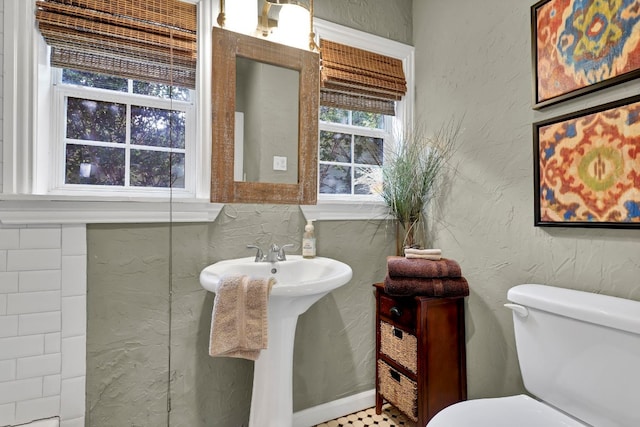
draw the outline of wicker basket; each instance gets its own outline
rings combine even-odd
[[[382,360],[378,360],[378,369],[379,393],[389,402],[415,422],[417,422],[417,384],[413,381],[390,366]]]
[[[380,321],[380,351],[394,360],[406,368],[413,373],[417,373],[417,338],[414,336],[383,321]]]

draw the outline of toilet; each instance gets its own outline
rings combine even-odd
[[[635,427],[640,425],[640,302],[597,294],[536,284],[525,284],[510,288],[507,296],[510,303],[504,305],[512,310],[517,352],[524,385],[531,396],[525,395],[464,401],[443,409],[428,423],[428,427],[566,427]]]

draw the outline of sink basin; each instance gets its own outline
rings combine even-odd
[[[223,276],[231,274],[241,274],[259,277],[272,277],[277,280],[270,293],[268,312],[268,349],[262,350],[255,364],[249,427],[291,427],[293,414],[292,391],[293,346],[298,316],[325,295],[348,282],[352,276],[352,269],[348,265],[333,259],[321,257],[306,259],[299,255],[288,255],[286,261],[270,262],[255,262],[254,257],[250,257],[221,261],[211,265],[202,270],[200,277],[201,284],[206,290],[216,293]]]
[[[229,274],[244,274],[259,277],[273,277],[277,280],[271,292],[271,297],[288,296],[299,296],[323,294],[345,284],[351,279],[352,271],[349,266],[339,261],[324,257],[304,258],[299,255],[288,255],[286,261],[270,262],[255,262],[254,257],[250,257],[220,261],[207,267],[201,272],[200,281],[203,287],[212,292],[217,292],[222,276]]]

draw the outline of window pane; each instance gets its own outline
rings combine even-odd
[[[320,109],[319,120],[334,123],[349,124],[349,111],[342,109],[321,106]]]
[[[329,194],[351,194],[351,169],[349,166],[331,165],[326,165],[320,164],[319,169],[320,193]]]
[[[368,195],[373,194],[380,194],[382,187],[382,169],[379,167],[356,167],[354,171],[355,178],[354,187],[354,194]]]
[[[353,111],[352,119],[352,123],[354,126],[358,126],[376,129],[384,129],[384,115],[377,113],[371,113],[365,112]]]
[[[67,69],[63,69],[62,76],[62,82],[68,84],[72,84],[96,88],[107,89],[117,91],[128,92],[128,79],[90,72]]]
[[[132,106],[131,109],[132,118],[131,123],[131,144],[161,147],[181,148],[185,148],[185,113],[183,112],[150,107]]]
[[[123,104],[75,98],[68,97],[67,100],[67,120],[66,137],[72,139],[108,142],[124,143],[126,136],[126,106]]]
[[[354,139],[354,151],[355,163],[375,165],[382,166],[383,154],[383,139],[356,135]]]
[[[137,81],[133,80],[133,93],[151,96],[166,99],[171,99],[183,101],[190,101],[190,93],[189,89],[185,88],[147,82]]]
[[[131,150],[130,182],[131,186],[154,187],[171,187],[184,188],[184,173],[185,169],[184,165],[185,157],[183,153],[174,153],[145,150]]]
[[[347,162],[351,162],[351,141],[352,135],[334,132],[324,131],[320,131],[319,156],[321,161]]]
[[[125,167],[125,150],[121,148],[115,148],[67,144],[66,151],[65,184],[115,185],[120,186],[124,185]]]

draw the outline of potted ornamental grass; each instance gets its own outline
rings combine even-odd
[[[443,175],[450,167],[450,161],[454,151],[456,142],[461,132],[461,121],[450,120],[430,136],[424,126],[414,127],[397,138],[397,144],[385,150],[385,160],[382,168],[383,180],[381,195],[389,209],[390,215],[395,218],[397,229],[397,255],[404,255],[404,247],[423,248],[426,243],[426,210],[429,202],[437,196]]]

